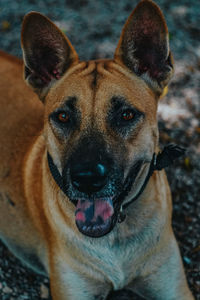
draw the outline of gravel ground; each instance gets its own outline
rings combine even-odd
[[[169,27],[171,47],[175,58],[176,70],[174,78],[171,82],[167,96],[161,101],[158,115],[160,131],[160,139],[161,147],[172,141],[187,148],[186,156],[167,169],[167,172],[173,195],[174,208],[173,219],[173,227],[179,243],[188,279],[191,288],[197,300],[200,300],[200,204],[199,200],[200,190],[200,103],[199,95],[200,87],[200,29],[199,25],[200,15],[200,2],[195,0],[176,0],[172,1],[164,0],[157,1],[163,11]],[[118,1],[112,0],[93,1],[89,0],[48,0],[44,1],[30,0],[24,1],[0,0],[0,48],[17,56],[21,56],[20,43],[20,27],[24,14],[33,10],[42,12],[53,20],[68,36],[82,59],[88,59],[102,57],[111,57],[116,46],[123,24],[137,1],[123,0]],[[50,299],[49,292],[48,279],[34,274],[20,263],[4,246],[0,244],[0,299],[4,300],[43,299]]]

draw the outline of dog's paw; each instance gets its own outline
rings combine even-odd
[[[131,291],[126,289],[121,289],[123,290],[113,291],[108,295],[108,296],[106,300],[144,300],[144,298],[142,298],[139,296],[135,294]]]

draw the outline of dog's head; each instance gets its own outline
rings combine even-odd
[[[158,141],[158,133],[156,117],[157,103],[173,72],[171,56],[169,49],[167,27],[162,14],[157,5],[150,1],[145,0],[140,2],[128,19],[123,29],[122,34],[113,59],[82,62],[66,37],[49,19],[38,13],[32,12],[25,17],[22,32],[22,44],[25,66],[25,79],[43,101],[45,106],[44,135],[46,139],[47,150],[60,174],[67,196],[75,205],[75,220],[78,228],[83,234],[95,237],[103,236],[111,230],[116,222],[120,207],[136,195],[141,188],[147,175],[153,154],[156,150]]]

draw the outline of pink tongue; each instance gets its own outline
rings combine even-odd
[[[109,198],[98,199],[92,200],[80,200],[79,198],[76,208],[75,217],[76,221],[83,223],[87,225],[96,224],[100,224],[104,223],[113,215],[114,211],[113,206],[112,199],[111,197]]]

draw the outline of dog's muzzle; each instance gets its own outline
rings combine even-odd
[[[90,165],[89,163],[77,164],[74,167],[70,168],[70,177],[73,188],[79,192],[81,196],[77,196],[76,199],[69,197],[69,193],[67,185],[64,179],[60,174],[49,153],[47,155],[49,167],[52,175],[54,179],[63,192],[67,195],[76,206],[75,215],[75,220],[78,230],[85,235],[92,237],[101,237],[109,233],[114,227],[117,221],[121,222],[126,218],[122,211],[133,202],[137,200],[144,190],[151,176],[155,170],[161,170],[169,165],[177,158],[185,153],[185,149],[182,148],[175,145],[169,144],[163,151],[157,155],[154,152],[147,175],[140,189],[134,197],[133,199],[123,205],[125,199],[129,193],[138,173],[143,165],[141,161],[136,163],[125,180],[123,186],[118,193],[111,191],[110,194],[102,194],[97,192],[104,190],[107,183],[108,171],[107,166],[101,163],[97,163],[94,165]],[[87,197],[83,197],[83,195],[87,195]]]

